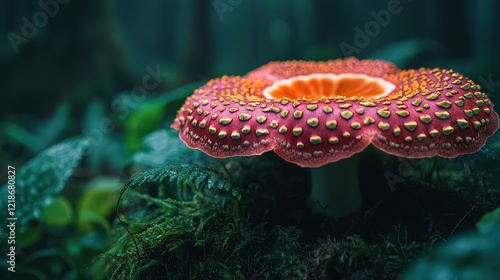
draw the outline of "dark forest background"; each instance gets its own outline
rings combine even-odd
[[[93,0],[27,1],[0,1],[0,95],[0,115],[2,158],[24,160],[44,148],[67,136],[79,134],[89,125],[89,115],[98,113],[117,121],[116,133],[120,132],[119,110],[111,106],[121,92],[129,91],[141,84],[148,67],[169,74],[146,95],[147,100],[191,82],[201,81],[226,74],[241,75],[269,61],[297,59],[310,60],[325,60],[345,57],[347,53],[341,49],[342,44],[356,48],[352,55],[361,58],[375,58],[393,61],[401,68],[430,67],[452,68],[483,84],[483,88],[498,102],[500,74],[500,3],[493,0],[434,1],[430,0],[373,1],[241,0],[198,1],[194,0],[105,1]],[[370,22],[376,21],[374,15],[388,10],[390,5],[398,8],[399,13],[391,14],[386,26],[370,27]],[[359,49],[355,42],[357,33],[355,28],[364,31],[366,27],[372,28],[372,35]],[[27,21],[36,27],[36,31],[28,33],[31,38],[22,35]],[[46,5],[53,15],[44,11]],[[46,21],[40,13],[46,13]]]

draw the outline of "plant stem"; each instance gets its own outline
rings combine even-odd
[[[338,217],[342,217],[358,210],[361,206],[363,200],[358,181],[358,162],[357,155],[354,155],[349,158],[320,167],[311,169],[312,175],[312,188],[308,203],[313,213],[323,213],[329,216]]]

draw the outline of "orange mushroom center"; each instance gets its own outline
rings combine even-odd
[[[296,99],[303,98],[320,100],[323,98],[333,98],[339,96],[343,96],[347,98],[354,97],[370,99],[377,99],[389,95],[395,89],[395,85],[381,78],[371,77],[364,74],[309,74],[311,75],[298,76],[284,80],[277,81],[273,85],[266,88],[263,92],[264,97],[268,99],[282,99],[280,98]]]

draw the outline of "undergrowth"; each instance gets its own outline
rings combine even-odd
[[[417,171],[400,174],[400,163],[393,157],[383,156],[384,168],[405,179],[397,182],[394,191],[383,190],[366,201],[367,206],[361,212],[342,219],[335,220],[321,215],[312,216],[307,212],[306,201],[310,180],[308,170],[284,163],[270,155],[259,158],[240,158],[214,163],[208,168],[195,165],[172,165],[138,174],[130,180],[117,209],[121,223],[116,222],[113,228],[114,246],[94,261],[92,268],[96,273],[112,279],[370,279],[395,279],[415,258],[436,245],[445,243],[452,235],[474,228],[475,222],[485,213],[495,208],[500,198],[500,192],[491,185],[488,175],[480,171],[464,174],[450,172],[455,166],[443,168],[443,163],[432,160],[421,161]],[[374,183],[362,185],[363,189],[374,188],[377,180],[383,180],[385,172],[372,171]]]

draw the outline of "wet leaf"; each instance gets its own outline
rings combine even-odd
[[[133,160],[134,164],[140,165],[153,168],[163,166],[168,164],[189,163],[196,163],[200,165],[204,165],[213,162],[214,158],[210,157],[198,150],[188,148],[179,138],[178,132],[172,129],[167,130],[163,129],[160,129],[145,136],[141,144],[141,149],[133,155]]]
[[[43,209],[52,203],[55,197],[61,192],[86,151],[90,147],[90,143],[81,137],[76,137],[68,139],[45,150],[40,153],[22,167],[17,169],[16,176],[16,186],[15,190],[16,206],[14,216],[18,218],[16,225],[18,232],[25,232],[27,223],[31,220],[39,218]],[[5,185],[0,189],[1,197],[7,197],[7,185]],[[0,208],[6,209],[7,200],[3,198],[0,202]],[[6,215],[7,211],[1,214]]]

